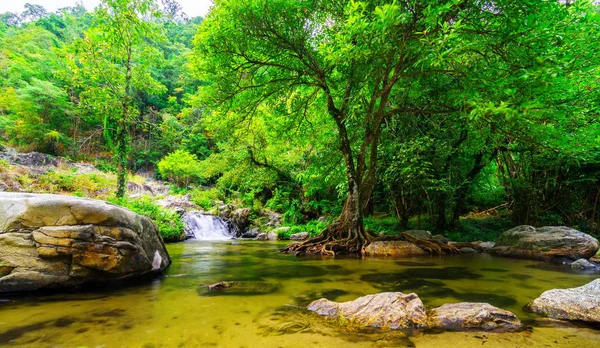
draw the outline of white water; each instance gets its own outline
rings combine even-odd
[[[219,217],[209,215],[205,215],[198,213],[190,212],[185,215],[184,219],[186,234],[193,237],[198,240],[225,240],[233,238],[235,235],[228,223]]]

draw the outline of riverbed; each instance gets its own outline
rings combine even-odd
[[[522,307],[548,289],[582,286],[598,276],[572,271],[568,267],[533,261],[499,258],[485,254],[397,259],[321,258],[297,257],[279,254],[276,250],[284,245],[279,242],[231,241],[211,242],[190,241],[167,246],[173,262],[163,277],[117,288],[107,288],[49,295],[43,294],[15,297],[0,297],[0,346],[63,347],[324,347],[395,347],[404,346],[427,347],[600,347],[600,329],[578,324],[553,321],[523,311]],[[512,311],[529,327],[525,331],[513,333],[436,333],[428,332],[396,333],[351,329],[303,310],[304,306],[311,301],[323,297],[337,301],[353,300],[357,297],[384,291],[416,292],[428,308],[454,302],[485,302]],[[220,292],[207,291],[206,286],[220,281],[234,281],[240,287]]]

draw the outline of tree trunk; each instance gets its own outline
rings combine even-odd
[[[446,212],[446,203],[447,195],[444,191],[444,193],[440,193],[437,197],[436,204],[437,216],[435,225],[437,230],[441,231],[445,230],[447,225]]]
[[[460,224],[460,215],[464,210],[466,205],[465,203],[467,195],[472,185],[472,183],[475,178],[485,167],[493,158],[497,156],[499,150],[495,149],[491,154],[487,163],[483,161],[484,158],[483,153],[478,153],[475,159],[474,165],[467,175],[464,182],[458,188],[455,193],[455,204],[452,217],[451,223],[452,227],[457,228]]]
[[[335,222],[325,228],[323,232],[317,236],[303,242],[293,243],[285,247],[281,252],[294,253],[297,255],[306,254],[311,254],[328,255],[333,256],[337,254],[360,253],[365,245],[374,238],[365,231],[363,223],[363,203],[359,194],[358,185],[351,185],[350,191],[346,200],[341,214]]]
[[[127,174],[128,150],[128,130],[126,124],[126,120],[123,119],[118,122],[117,131],[116,159],[118,168],[117,186],[117,190],[116,194],[117,198],[123,198],[126,192]],[[123,106],[124,111],[125,115],[127,111],[127,106]]]

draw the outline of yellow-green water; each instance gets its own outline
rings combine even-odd
[[[388,259],[342,259],[298,258],[277,253],[281,243],[245,242],[235,246],[230,242],[187,242],[167,246],[174,262],[163,278],[127,287],[58,295],[34,295],[23,298],[0,298],[0,346],[67,347],[372,347],[413,345],[419,347],[600,347],[600,330],[576,324],[554,322],[523,311],[522,306],[548,289],[580,286],[594,279],[593,275],[571,272],[568,267],[551,265],[533,261],[497,258],[485,254],[468,256],[426,257],[396,260]],[[416,333],[408,338],[383,332],[358,332],[344,329],[302,309],[307,302],[324,296],[337,301],[351,300],[360,296],[383,291],[416,292],[428,308],[454,302],[487,302],[514,312],[531,328],[517,333]],[[249,291],[213,293],[205,291],[205,285],[224,280],[237,281]]]

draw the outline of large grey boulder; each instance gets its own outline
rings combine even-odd
[[[413,293],[409,294],[404,294],[400,292],[385,292],[376,294],[364,296],[352,301],[339,303],[328,300],[324,298],[314,301],[308,306],[308,311],[313,311],[320,315],[343,319],[349,321],[353,324],[359,326],[368,326],[391,329],[404,329],[423,328],[427,326],[427,317],[423,303],[417,295]]]
[[[520,320],[511,312],[498,308],[486,303],[474,303],[462,302],[464,303],[446,304],[433,309],[429,312],[428,321],[429,328],[447,331],[513,331],[521,329],[523,327]]]
[[[531,311],[554,319],[584,321],[596,323],[600,323],[600,278],[580,287],[567,289],[556,289],[545,291],[541,296],[530,303],[526,307]]]
[[[575,260],[582,258],[588,259],[596,254],[600,247],[598,241],[593,237],[589,235],[571,228],[562,226],[554,226],[538,228],[532,226],[523,225],[514,228],[503,233],[497,240],[495,245],[489,252],[496,255],[505,256],[535,259],[548,260],[559,258],[567,258]]]
[[[101,201],[67,196],[17,193],[0,193],[0,293],[27,291],[43,289],[77,286],[81,284],[107,282],[130,278],[164,270],[170,265],[171,261],[155,224],[150,220],[121,207]]]

